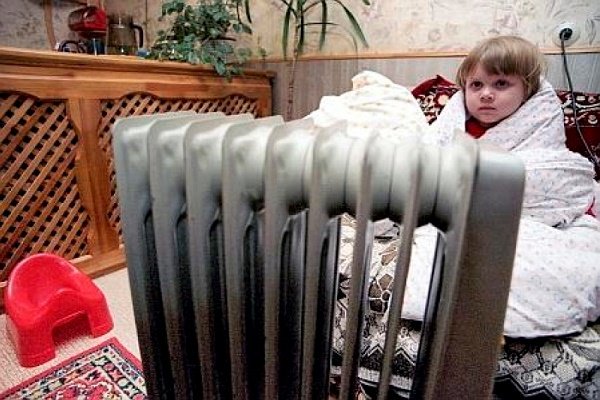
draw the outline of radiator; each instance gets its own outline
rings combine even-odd
[[[387,217],[403,226],[385,347],[378,392],[380,400],[388,396],[392,360],[415,227],[431,223],[439,232],[411,399],[479,399],[490,395],[507,301],[523,193],[524,168],[513,155],[481,145],[464,135],[445,148],[423,144],[411,137],[393,138],[376,132],[356,135],[343,123],[317,128],[309,118],[285,123],[280,116],[256,119],[249,115],[228,116],[218,113],[198,114],[185,112],[126,118],[114,123],[113,143],[124,244],[144,373],[150,399],[323,399],[328,397],[333,313],[336,302],[338,242],[340,214],[348,213],[356,218],[356,233],[340,393],[339,398],[354,399],[375,221]]]

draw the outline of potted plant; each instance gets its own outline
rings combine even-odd
[[[272,0],[272,5],[279,4],[283,6],[284,14],[281,27],[282,31],[282,49],[284,58],[288,60],[287,67],[289,71],[289,75],[285,115],[286,120],[291,119],[293,114],[293,99],[294,95],[296,63],[304,51],[309,31],[318,30],[319,36],[318,49],[322,50],[330,28],[340,27],[342,32],[349,35],[353,42],[356,50],[359,42],[367,48],[368,44],[359,22],[346,4],[347,0]],[[250,0],[230,0],[229,7],[236,12],[231,14],[231,20],[235,31],[251,33],[250,26],[252,22],[250,10]],[[334,8],[341,9],[345,24],[332,20],[330,12]],[[370,5],[370,0],[361,0],[362,4],[366,6]],[[264,49],[260,48],[259,52],[264,59]],[[289,59],[290,43],[291,41],[291,59]],[[249,56],[251,52],[246,49],[245,54]]]
[[[345,33],[349,34],[354,43],[355,49],[359,48],[356,39],[364,46],[368,47],[367,41],[358,21],[343,0],[279,0],[284,6],[285,13],[282,25],[282,47],[284,58],[287,60],[291,33],[292,51],[292,57],[288,64],[290,78],[288,84],[285,118],[289,120],[293,116],[293,102],[295,82],[295,70],[297,61],[304,51],[308,31],[314,28],[319,30],[319,50],[323,49],[329,28],[338,26],[342,27]],[[349,25],[349,30],[342,25],[330,19],[330,6],[340,7]],[[361,0],[364,5],[370,5],[369,0]]]
[[[241,72],[241,67],[252,54],[249,48],[234,46],[236,38],[231,35],[232,30],[235,34],[251,34],[250,25],[242,21],[241,13],[245,4],[247,12],[247,0],[201,0],[195,5],[187,4],[185,0],[168,0],[163,2],[159,20],[168,20],[170,24],[169,28],[157,31],[157,38],[150,50],[147,58],[161,60],[166,60],[186,62],[194,64],[202,63],[212,65],[218,74],[228,77]]]

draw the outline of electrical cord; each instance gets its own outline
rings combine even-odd
[[[580,127],[577,113],[578,111],[574,91],[570,74],[567,62],[567,57],[565,49],[565,42],[571,37],[572,33],[571,29],[567,28],[561,30],[559,35],[561,43],[561,51],[564,69],[567,80],[569,90],[571,97],[571,104],[575,126],[580,139],[585,148],[590,160],[593,164],[598,174],[600,174],[600,161],[597,156],[593,153],[582,132]]]

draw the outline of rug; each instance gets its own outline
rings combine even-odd
[[[41,373],[17,386],[0,394],[0,399],[61,399],[65,400],[74,399],[87,399],[91,400],[110,399],[126,399],[137,400],[146,399],[145,383],[142,373],[140,361],[119,343],[116,338],[112,338],[100,344],[53,367],[48,371]]]

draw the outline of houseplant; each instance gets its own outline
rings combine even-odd
[[[244,47],[234,46],[236,39],[232,34],[251,34],[250,25],[244,21],[244,17],[250,22],[249,16],[248,0],[201,0],[195,5],[187,4],[185,0],[168,0],[163,2],[159,20],[169,22],[169,28],[158,31],[156,40],[150,49],[147,59],[168,60],[186,62],[194,64],[202,63],[212,65],[218,74],[228,77],[241,72],[241,66],[251,54],[250,49]]]
[[[343,0],[279,0],[279,3],[283,4],[285,12],[282,24],[282,47],[284,58],[288,60],[289,76],[285,116],[288,120],[292,118],[293,112],[293,104],[296,64],[305,47],[308,31],[315,28],[319,30],[319,50],[323,49],[329,28],[340,27],[350,36],[354,43],[355,49],[358,49],[357,38],[363,46],[368,47],[367,41],[358,21]],[[330,6],[340,7],[349,26],[349,29],[337,22],[330,20]],[[290,39],[292,43],[292,59],[288,59],[288,54]],[[369,0],[361,0],[364,5],[370,5]]]
[[[317,30],[319,39],[318,49],[322,50],[329,32],[331,28],[339,28],[352,39],[355,49],[358,49],[357,39],[363,46],[368,47],[366,38],[358,21],[347,5],[348,0],[272,0],[268,2],[273,6],[282,9],[284,13],[281,26],[282,50],[288,71],[289,80],[288,82],[285,116],[286,120],[292,119],[293,111],[296,65],[298,60],[303,53],[307,42],[309,31]],[[245,18],[248,23],[252,23],[249,6],[250,0],[234,0],[237,11],[238,22]],[[330,12],[333,7],[341,10],[343,17],[347,23],[343,24],[332,20]],[[370,0],[361,0],[362,4],[366,6],[370,5]],[[290,43],[291,41],[291,60],[289,57]]]

